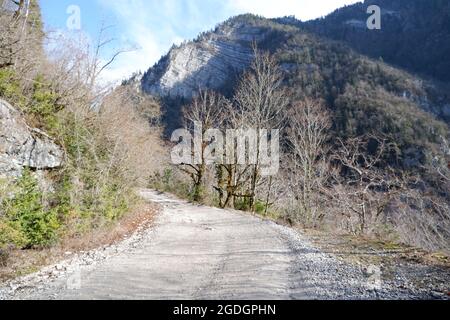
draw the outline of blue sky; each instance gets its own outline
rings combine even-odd
[[[103,52],[103,59],[107,59],[117,48],[136,48],[136,50],[121,55],[111,67],[105,71],[104,78],[113,81],[125,78],[135,71],[140,70],[144,71],[158,61],[160,57],[168,51],[172,44],[195,38],[200,32],[211,29],[217,24],[235,15],[245,13],[253,13],[268,17],[276,17],[288,15],[293,15],[302,20],[307,20],[323,16],[342,6],[358,2],[358,0],[187,0],[39,0],[42,10],[46,29],[62,32],[67,32],[67,21],[71,15],[67,13],[68,8],[74,5],[79,7],[80,13],[81,31],[94,41],[103,22],[114,27],[109,30],[109,35],[117,40],[110,47]]]

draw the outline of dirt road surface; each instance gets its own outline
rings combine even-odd
[[[11,283],[0,291],[0,298],[9,299],[303,299],[398,299],[415,298],[413,293],[400,291],[385,285],[380,281],[376,270],[350,265],[317,249],[303,236],[293,229],[244,213],[195,205],[151,190],[142,190],[141,195],[149,201],[158,203],[162,209],[155,226],[143,231],[113,248],[104,248],[64,262],[51,268]]]

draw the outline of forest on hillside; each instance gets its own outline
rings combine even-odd
[[[333,229],[426,247],[444,249],[448,247],[449,213],[449,130],[447,120],[443,111],[447,100],[446,89],[384,62],[361,55],[344,43],[330,40],[305,31],[295,26],[252,15],[241,15],[230,19],[209,32],[201,34],[191,45],[202,47],[202,41],[213,41],[217,35],[244,25],[258,30],[260,41],[250,42],[248,46],[256,46],[256,58],[248,70],[227,82],[223,89],[214,91],[202,88],[192,103],[184,97],[162,97],[163,123],[172,132],[174,123],[192,131],[193,120],[203,124],[202,129],[218,128],[225,133],[227,128],[280,127],[282,150],[280,174],[271,178],[263,177],[259,166],[201,165],[197,166],[183,165],[179,168],[168,168],[164,175],[155,179],[155,187],[185,195],[191,199],[219,206],[254,211],[312,228]],[[174,49],[155,66],[158,75],[162,76],[172,65],[177,50],[185,44]],[[151,68],[141,79],[148,86],[146,74],[155,74]],[[252,97],[253,92],[259,92],[264,97]],[[206,139],[205,150],[214,141]],[[274,121],[262,121],[269,118]]]
[[[450,64],[448,57],[450,53],[450,3],[445,0],[417,0],[413,1],[403,0],[367,0],[362,3],[344,7],[337,10],[324,18],[296,24],[308,31],[328,38],[345,42],[357,51],[376,59],[380,59],[415,73],[445,82],[450,80],[449,76]],[[364,27],[367,17],[366,8],[373,4],[379,6],[382,10],[382,29],[375,32],[371,32],[365,28],[357,27],[360,21]]]

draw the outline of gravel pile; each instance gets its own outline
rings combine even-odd
[[[296,262],[293,267],[293,274],[298,273],[303,280],[307,282],[318,299],[347,299],[370,300],[376,299],[387,300],[393,300],[439,299],[446,300],[450,297],[442,290],[436,292],[436,281],[450,286],[449,273],[442,274],[442,270],[433,270],[430,266],[407,263],[396,265],[394,276],[390,275],[387,280],[384,273],[385,265],[374,265],[350,264],[333,255],[322,252],[318,249],[304,236],[292,229],[281,225],[274,225],[296,253]],[[418,281],[427,282],[429,287],[419,288],[413,284]]]

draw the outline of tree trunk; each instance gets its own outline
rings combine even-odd
[[[14,2],[18,5],[18,9],[15,11],[14,16],[15,19],[19,17],[23,9],[25,4],[25,0],[20,0],[19,2],[15,1]]]

